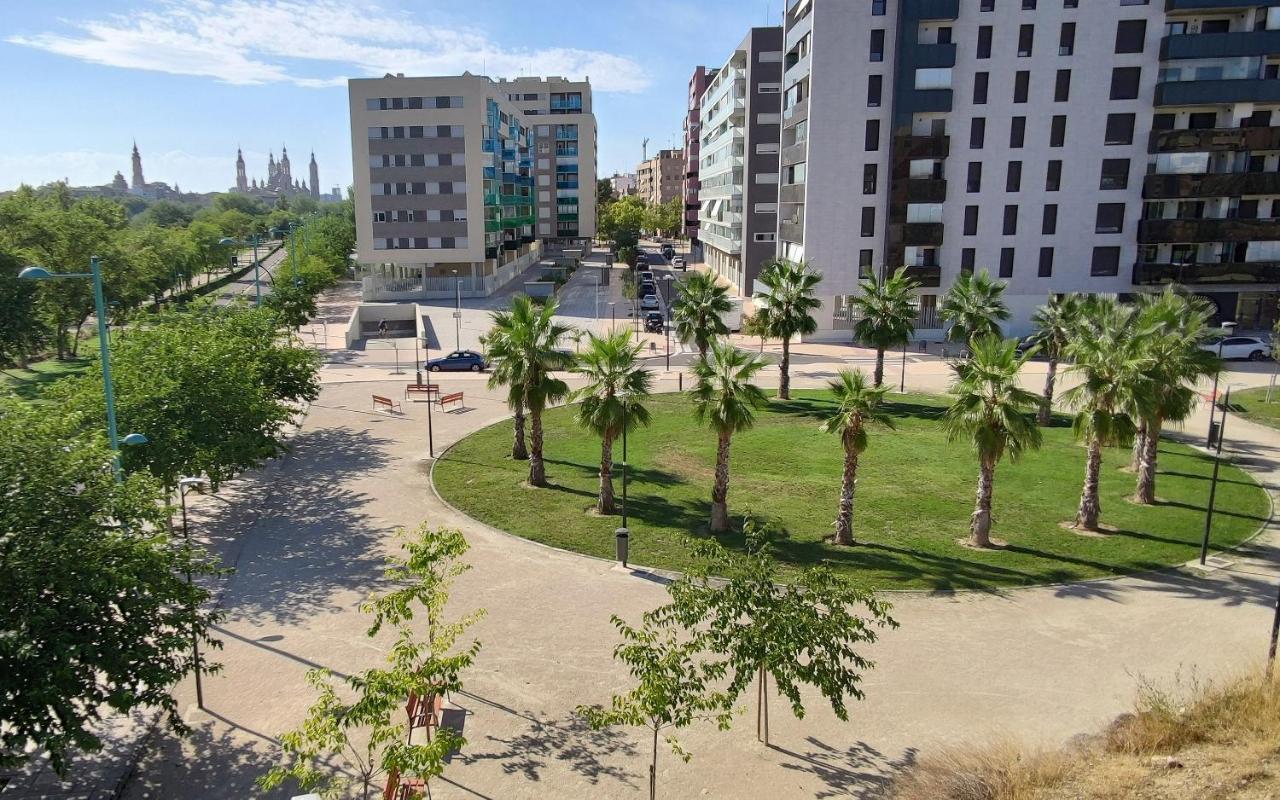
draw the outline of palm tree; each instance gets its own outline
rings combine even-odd
[[[493,313],[494,327],[486,337],[486,348],[502,361],[494,360],[494,379],[510,387],[508,404],[518,403],[528,415],[530,424],[529,441],[529,485],[541,487],[546,485],[543,445],[542,413],[548,405],[563,399],[569,393],[565,382],[552,376],[552,371],[569,369],[573,364],[573,353],[560,350],[561,340],[572,331],[570,327],[555,321],[557,302],[551,298],[540,306],[522,293],[513,298],[509,311]]]
[[[1078,530],[1098,531],[1100,513],[1099,486],[1103,447],[1130,444],[1135,433],[1134,415],[1146,407],[1148,399],[1143,389],[1143,376],[1149,366],[1150,356],[1145,353],[1143,341],[1149,333],[1139,323],[1133,307],[1121,305],[1114,298],[1091,302],[1081,321],[1079,334],[1068,344],[1067,353],[1074,361],[1071,371],[1080,377],[1080,383],[1063,394],[1064,402],[1076,412],[1073,422],[1073,432],[1085,441],[1088,449],[1085,474],[1075,525]]]
[[[859,283],[860,292],[850,300],[859,317],[853,328],[853,335],[859,341],[876,349],[876,363],[874,371],[874,385],[883,385],[885,350],[907,344],[914,332],[917,313],[913,303],[914,293],[919,284],[907,276],[906,267],[900,267],[888,278],[879,278],[873,275]]]
[[[490,313],[493,325],[489,332],[480,338],[487,359],[492,366],[487,388],[494,390],[505,386],[507,390],[507,403],[513,414],[513,440],[511,456],[515,460],[525,460],[529,458],[525,432],[525,409],[523,401],[523,380],[522,361],[519,354],[513,351],[509,334],[513,324],[512,314],[508,309]]]
[[[890,428],[894,427],[892,419],[879,408],[888,387],[868,385],[865,374],[860,370],[840,370],[836,379],[828,382],[838,406],[823,424],[823,431],[840,434],[844,453],[841,494],[836,522],[835,544],[854,545],[852,530],[854,496],[859,456],[868,445],[867,426],[876,422]]]
[[[1018,373],[1029,356],[1018,356],[1016,342],[985,333],[971,341],[971,358],[951,365],[957,376],[951,391],[957,398],[944,415],[949,440],[968,439],[977,450],[980,468],[975,507],[970,526],[971,544],[975,547],[990,547],[993,487],[996,466],[1006,455],[1014,462],[1025,450],[1039,448],[1042,434],[1027,412],[1038,404],[1038,395],[1017,386]]]
[[[816,286],[823,278],[803,261],[798,263],[783,259],[775,259],[764,266],[758,279],[768,290],[764,292],[757,292],[754,297],[760,307],[757,315],[768,334],[781,339],[782,349],[780,372],[779,397],[784,400],[790,399],[790,378],[789,374],[790,342],[793,336],[813,333],[818,329],[813,314],[822,304],[813,294]]]
[[[767,404],[766,394],[750,380],[768,364],[759,355],[738,350],[723,338],[710,341],[708,354],[693,365],[695,384],[691,390],[696,419],[706,423],[716,432],[718,439],[717,457],[712,497],[711,532],[725,532],[729,527],[727,504],[730,445],[733,434],[751,427],[754,422],[754,410]]]
[[[601,438],[601,453],[597,510],[601,514],[613,514],[615,510],[612,476],[612,445],[625,426],[630,429],[637,424],[648,425],[651,419],[649,411],[640,402],[650,394],[652,374],[639,365],[640,343],[632,343],[629,329],[603,336],[589,334],[587,350],[581,354],[573,371],[586,379],[587,384],[573,393],[573,399],[581,401],[576,413],[578,423]]]
[[[1057,369],[1066,347],[1073,335],[1081,313],[1082,303],[1080,295],[1072,293],[1050,296],[1048,302],[1033,313],[1031,320],[1036,330],[1035,336],[1038,353],[1049,359],[1043,394],[1038,413],[1038,425],[1045,426],[1050,424]]]
[[[1007,286],[1004,282],[993,280],[987,270],[976,273],[962,273],[945,295],[940,308],[941,317],[952,324],[947,334],[950,341],[967,344],[977,337],[984,334],[1001,335],[1000,322],[1010,319],[1011,313],[1002,296]]]
[[[695,272],[680,283],[680,292],[671,306],[676,335],[681,342],[687,344],[692,343],[698,348],[699,358],[705,358],[710,341],[729,332],[721,316],[730,311],[733,306],[728,294],[728,288],[717,283],[715,276],[708,272]]]

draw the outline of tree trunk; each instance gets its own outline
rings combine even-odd
[[[995,466],[994,458],[985,454],[980,456],[980,472],[976,495],[975,510],[971,519],[971,543],[974,547],[985,548],[990,546],[990,535],[992,524],[992,503]]]
[[[762,666],[761,671],[762,699],[761,707],[763,714],[763,742],[767,747],[769,744],[769,704],[768,673]]]
[[[80,337],[84,321],[83,319],[76,324],[71,342],[71,353],[72,357],[78,357],[78,349],[80,342]]]
[[[527,460],[529,456],[526,444],[525,429],[525,414],[523,405],[518,405],[515,409],[513,420],[514,430],[514,435],[512,449],[512,458],[515,460]]]
[[[649,771],[649,788],[650,800],[656,800],[656,769],[658,750],[658,734],[659,730],[656,724],[653,729],[651,764]]]
[[[543,457],[543,435],[541,411],[533,408],[530,412],[530,452],[529,485],[537,487],[546,487],[545,467]]]
[[[1101,508],[1098,493],[1100,471],[1102,459],[1102,451],[1100,442],[1095,437],[1089,441],[1085,476],[1075,526],[1079,529],[1089,531],[1097,531]]]
[[[1161,426],[1160,420],[1153,420],[1147,429],[1143,444],[1134,499],[1136,503],[1152,505],[1156,502],[1156,476],[1158,452],[1158,443]]]
[[[786,400],[790,400],[790,378],[789,374],[790,346],[789,337],[784,336],[782,340],[782,352],[780,364],[780,376],[779,395],[780,399]]]
[[[1050,425],[1052,413],[1052,407],[1058,362],[1056,358],[1051,358],[1048,363],[1048,368],[1041,402],[1038,413],[1037,423],[1042,427]]]
[[[852,524],[858,455],[846,443],[842,480],[842,487],[836,524],[835,543],[839,545],[853,545]]]
[[[605,515],[612,515],[615,511],[614,493],[611,475],[612,469],[612,437],[606,436],[602,438],[601,460],[599,474],[599,494],[597,506],[598,513]]]
[[[1147,435],[1147,424],[1146,420],[1139,420],[1131,455],[1130,469],[1135,472],[1140,471]]]
[[[727,496],[729,477],[729,463],[731,432],[721,432],[718,440],[717,459],[712,499],[711,530],[714,534],[729,531],[729,517],[727,509]]]
[[[882,386],[884,373],[885,348],[877,348],[876,353],[876,359],[873,376],[874,385],[877,387]]]

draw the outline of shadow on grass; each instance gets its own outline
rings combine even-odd
[[[793,760],[780,763],[784,769],[814,774],[825,784],[826,788],[814,794],[814,798],[851,797],[866,800],[883,797],[895,776],[909,769],[916,763],[916,748],[908,748],[895,758],[890,758],[866,742],[860,741],[842,750],[813,737],[805,737],[809,747],[802,753],[771,743],[769,749]]]

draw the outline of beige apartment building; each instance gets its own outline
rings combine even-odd
[[[683,189],[685,170],[684,153],[683,149],[663,149],[654,157],[643,162],[637,168],[637,194],[648,204],[659,204],[683,197]]]

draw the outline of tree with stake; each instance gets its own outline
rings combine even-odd
[[[601,438],[601,452],[597,513],[614,514],[615,508],[612,475],[612,444],[622,432],[624,426],[649,425],[650,413],[642,403],[651,391],[652,373],[639,364],[639,355],[642,345],[631,341],[630,331],[625,330],[602,336],[590,334],[587,349],[579,358],[574,370],[588,382],[571,396],[580,402],[575,415],[579,424]]]
[[[1000,323],[1009,319],[1012,315],[1002,296],[1008,284],[994,280],[985,269],[976,274],[963,272],[945,295],[940,308],[942,319],[951,323],[947,336],[948,340],[967,345],[979,336],[990,334],[999,337],[1001,333]]]
[[[876,349],[876,362],[874,370],[874,385],[878,387],[883,384],[885,354],[888,349],[903,346],[908,343],[915,330],[916,310],[913,305],[915,291],[920,284],[907,276],[906,267],[901,267],[886,279],[874,275],[861,281],[858,293],[851,300],[852,308],[859,313],[852,329],[856,340]]]
[[[818,326],[813,314],[822,304],[813,294],[822,277],[804,262],[798,263],[783,259],[775,259],[764,266],[758,278],[767,291],[754,294],[760,310],[756,314],[770,335],[782,340],[782,353],[779,366],[780,372],[779,397],[785,400],[790,399],[790,343],[794,336],[814,333]]]
[[[728,335],[728,328],[721,316],[733,308],[726,287],[717,283],[714,275],[706,272],[694,272],[680,283],[680,292],[672,304],[672,315],[677,338],[686,345],[693,344],[699,352],[699,358],[705,358],[710,343],[718,337]]]
[[[1051,420],[1057,368],[1069,342],[1074,335],[1082,310],[1082,299],[1079,294],[1070,293],[1051,295],[1047,303],[1033,313],[1031,320],[1036,329],[1035,340],[1037,352],[1047,357],[1048,363],[1042,399],[1038,410],[1037,421],[1040,426],[1048,426]]]
[[[1040,402],[1038,396],[1017,385],[1019,371],[1031,354],[1017,355],[1016,342],[986,333],[970,342],[972,353],[969,359],[951,364],[956,377],[950,391],[957,398],[945,413],[945,423],[949,440],[968,439],[977,451],[979,460],[979,475],[974,512],[971,519],[970,545],[986,549],[991,543],[993,488],[996,466],[1006,455],[1013,462],[1026,450],[1039,448],[1042,433],[1026,413]]]
[[[840,435],[844,454],[841,491],[834,543],[840,545],[854,545],[852,529],[854,501],[859,455],[866,449],[868,442],[867,428],[871,424],[879,424],[890,429],[894,427],[892,420],[880,407],[888,387],[868,385],[865,374],[860,370],[841,370],[836,378],[828,383],[838,406],[823,423],[823,431]]]

